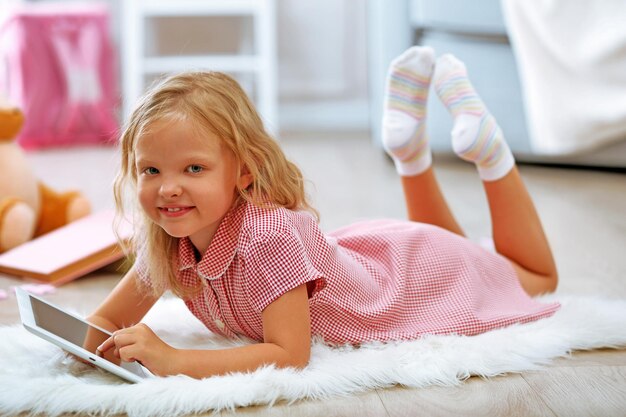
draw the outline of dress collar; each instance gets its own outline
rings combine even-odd
[[[230,265],[235,255],[237,248],[237,244],[248,202],[243,201],[229,210],[221,222],[209,246],[198,263],[196,262],[195,253],[195,249],[189,237],[180,238],[178,247],[179,263],[179,271],[196,267],[198,273],[202,278],[213,280],[221,277]]]

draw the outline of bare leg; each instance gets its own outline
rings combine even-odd
[[[452,232],[463,236],[464,234],[453,215],[441,191],[433,170],[432,166],[421,174],[414,176],[401,176],[409,220],[432,224],[446,229]]]
[[[483,182],[489,205],[491,216],[494,242],[497,252],[509,259],[517,273],[522,286],[528,294],[533,295],[555,291],[558,281],[558,276],[553,256],[536,210],[516,167],[499,180]]]
[[[452,142],[453,149],[461,158],[475,163],[485,188],[491,213],[494,243],[497,251],[511,262],[525,291],[532,295],[555,290],[558,279],[554,260],[535,208],[516,167],[512,153],[506,142],[502,131],[467,77],[467,71],[463,63],[451,55],[444,55],[438,59],[433,77],[435,89],[439,97],[453,117]]]
[[[533,295],[555,291],[558,281],[558,275],[552,253],[536,210],[516,167],[499,180],[483,182],[487,197],[491,215],[493,237],[496,251],[510,261],[517,274],[523,288],[528,294]],[[409,220],[433,224],[460,235],[464,235],[445,200],[437,181],[432,166],[420,175],[408,177],[401,177]]]

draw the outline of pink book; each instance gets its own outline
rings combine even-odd
[[[120,259],[124,256],[123,252],[113,231],[114,211],[108,210],[95,213],[50,232],[0,255],[0,272],[21,277],[58,284],[66,282],[86,274]],[[130,238],[133,228],[128,224],[123,224],[119,231],[121,238],[126,239]]]

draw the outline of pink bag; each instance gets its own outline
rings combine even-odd
[[[8,14],[0,23],[0,63],[5,62],[5,67],[0,66],[0,90],[22,109],[25,115],[25,123],[17,142],[25,148],[49,147],[63,145],[112,143],[119,129],[116,113],[119,103],[115,55],[109,36],[109,14],[106,5],[90,3],[23,4],[10,9]]]

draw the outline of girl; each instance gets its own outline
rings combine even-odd
[[[539,220],[499,128],[467,79],[464,65],[448,54],[435,62],[432,48],[413,47],[395,60],[389,70],[384,119],[384,143],[402,177],[410,222],[390,220],[360,222],[325,236],[319,229],[314,212],[304,195],[302,175],[268,135],[248,98],[234,80],[220,73],[188,73],[170,77],[146,95],[139,104],[121,138],[122,164],[115,185],[116,202],[121,209],[124,189],[128,184],[141,207],[143,226],[134,239],[139,260],[88,320],[115,333],[97,348],[99,352],[129,361],[139,361],[156,375],[184,374],[198,378],[235,371],[249,371],[270,363],[280,367],[304,367],[309,360],[312,335],[334,344],[414,339],[424,334],[456,334],[472,335],[514,323],[527,322],[551,315],[559,304],[540,304],[528,296],[555,290],[557,278],[554,262]],[[453,148],[462,158],[475,162],[489,200],[497,254],[488,252],[466,239],[447,206],[435,180],[425,129],[426,101],[432,78],[435,90],[454,118]],[[260,343],[224,350],[178,350],[164,343],[145,324],[137,324],[166,289],[183,298],[190,311],[212,331],[230,337],[247,336]]]

